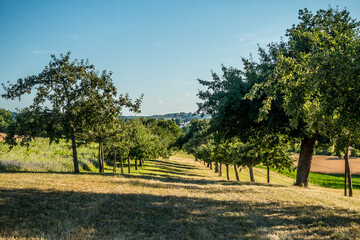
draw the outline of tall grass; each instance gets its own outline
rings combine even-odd
[[[49,146],[49,139],[39,138],[31,142],[28,148],[20,145],[16,146],[10,151],[10,147],[3,142],[0,142],[0,170],[4,171],[5,170],[35,171],[56,172],[73,172],[72,152],[71,145],[64,140],[60,140],[59,144],[53,143]],[[97,159],[97,147],[93,144],[86,146],[82,146],[78,148],[78,154],[80,169],[83,171],[93,171],[96,169]]]

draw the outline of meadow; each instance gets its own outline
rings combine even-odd
[[[43,138],[39,138],[29,143],[29,147],[17,145],[10,151],[9,146],[2,141],[0,141],[0,170],[7,171],[28,171],[51,172],[73,172],[72,153],[71,144],[62,139],[59,144],[53,143],[49,146],[49,139]],[[94,144],[83,146],[78,147],[78,154],[80,169],[86,172],[97,171],[98,163],[98,147]]]
[[[326,188],[311,184],[310,188],[293,187],[294,179],[276,172],[271,172],[271,184],[266,183],[266,169],[255,168],[256,183],[250,183],[247,168],[240,171],[240,181],[236,183],[234,172],[230,172],[230,181],[226,181],[226,175],[223,167],[223,176],[220,176],[189,155],[179,152],[168,160],[162,159],[147,161],[138,171],[123,175],[111,173],[112,168],[108,165],[104,174],[95,173],[96,169],[78,174],[66,172],[26,171],[16,170],[0,172],[0,238],[5,239],[360,239],[360,190],[355,190],[353,198],[343,197],[343,190]],[[89,169],[96,167],[90,163],[97,158],[88,159],[91,150],[84,150],[87,155],[79,161],[87,160]],[[72,158],[66,158],[70,163]]]

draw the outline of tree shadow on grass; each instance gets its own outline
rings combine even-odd
[[[186,175],[180,176],[169,176],[168,174],[164,174],[144,173],[146,174],[136,175],[127,175],[129,174],[120,175],[126,178],[132,179],[136,179],[153,180],[162,182],[167,183],[179,183],[186,184],[207,185],[211,185],[216,184],[226,186],[232,186],[238,185],[236,186],[245,185],[268,186],[275,187],[273,186],[280,187],[287,187],[289,186],[272,184],[253,182],[236,181],[216,180],[212,180],[196,178],[187,178]]]
[[[196,169],[198,168],[190,164],[181,164],[168,161],[159,159],[155,159],[157,160],[150,160],[150,162],[152,162],[157,165],[161,165],[169,167],[177,168],[182,169],[188,169],[186,170],[192,169]]]
[[[121,176],[125,178],[134,179],[154,180],[166,183],[176,183],[189,184],[208,185],[212,184],[229,185],[251,185],[266,186],[289,187],[284,185],[272,184],[253,182],[236,181],[218,180],[211,180],[205,179],[205,177],[201,175],[191,173],[191,171],[187,170],[187,166],[185,163],[185,167],[181,164],[169,162],[162,160],[150,160],[152,168],[149,172],[144,172],[139,174],[132,172],[133,173],[127,174],[127,165],[124,165],[124,174],[114,173],[109,172],[105,173],[87,172],[82,172],[77,174],[70,172],[50,172],[50,173],[55,174],[80,175],[87,175],[110,176]],[[6,173],[29,173],[44,174],[48,174],[48,172],[23,171],[21,170],[7,170]],[[196,168],[189,164],[189,169]],[[131,167],[133,171],[133,163]]]
[[[0,237],[70,239],[268,239],[270,234],[280,234],[285,233],[294,238],[301,238],[317,236],[322,237],[336,236],[338,231],[343,230],[347,234],[352,234],[353,238],[360,237],[360,229],[347,232],[346,227],[359,226],[359,213],[340,209],[329,208],[322,206],[304,206],[282,205],[277,202],[268,202],[264,203],[241,201],[222,201],[206,198],[197,198],[143,194],[112,194],[58,191],[41,191],[32,189],[20,190],[14,190],[0,189]],[[281,233],[273,233],[276,228]],[[303,230],[298,234],[297,230]]]

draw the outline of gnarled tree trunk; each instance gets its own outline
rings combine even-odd
[[[297,172],[297,176],[295,185],[297,186],[304,187],[308,187],[309,176],[312,158],[316,139],[314,137],[312,138],[305,137],[302,141],[301,143],[299,159]]]
[[[223,164],[219,163],[219,176],[222,176],[222,165]]]

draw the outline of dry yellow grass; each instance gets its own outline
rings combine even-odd
[[[132,175],[94,174],[28,173],[0,173],[0,238],[45,239],[225,239],[360,239],[360,191],[356,191],[353,198],[344,197],[342,190],[330,189],[312,186],[308,190],[292,186],[293,180],[284,176],[272,173],[272,178],[276,184],[265,184],[265,170],[256,169],[256,177],[259,182],[254,184],[247,183],[248,177],[243,170],[241,174],[241,182],[226,181],[225,176],[221,177],[211,171],[201,163],[187,158],[182,154],[167,160],[155,160],[147,162],[142,170]]]

